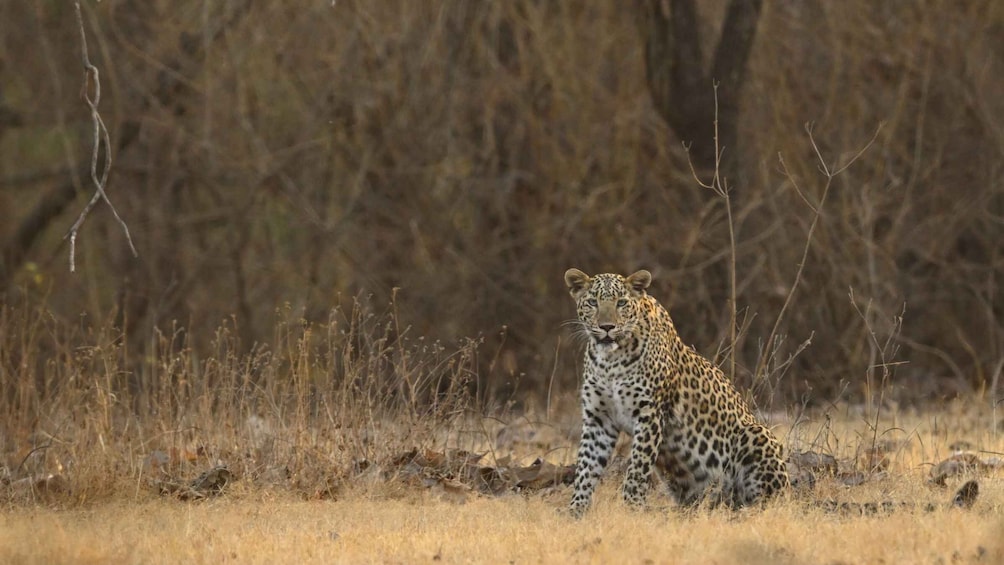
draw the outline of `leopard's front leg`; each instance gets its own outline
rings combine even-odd
[[[583,428],[577,456],[577,464],[573,488],[574,492],[569,509],[572,516],[578,518],[584,515],[590,504],[593,493],[612,455],[618,433],[608,418],[604,418],[592,408],[583,406]]]
[[[628,505],[634,508],[639,508],[644,505],[650,485],[652,472],[657,459],[658,451],[662,441],[662,422],[651,403],[643,403],[639,406],[632,437],[632,444],[629,465],[622,489],[623,498]]]

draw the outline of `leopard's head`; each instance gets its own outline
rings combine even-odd
[[[577,306],[578,322],[582,331],[596,346],[613,352],[625,344],[633,337],[646,313],[645,295],[653,276],[644,269],[626,277],[616,274],[599,274],[592,277],[577,269],[572,268],[565,272],[565,281]]]

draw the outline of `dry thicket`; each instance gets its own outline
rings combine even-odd
[[[201,398],[196,390],[252,383],[257,355],[276,356],[277,315],[326,327],[332,308],[372,294],[377,305],[395,300],[397,324],[387,338],[442,340],[482,399],[574,389],[576,354],[563,337],[561,321],[574,315],[560,276],[571,265],[590,272],[647,268],[656,274],[653,291],[672,311],[684,338],[706,353],[728,355],[731,331],[729,229],[724,200],[694,181],[681,141],[708,144],[712,123],[703,139],[684,139],[664,121],[646,76],[644,10],[687,2],[367,2],[221,2],[108,0],[82,4],[92,62],[102,70],[102,111],[115,150],[108,190],[137,243],[137,260],[105,206],[99,206],[79,234],[76,274],[69,276],[64,234],[89,196],[90,114],[81,97],[80,45],[71,3],[41,0],[0,5],[0,291],[3,297],[0,391],[22,411],[74,378],[92,379],[95,399],[129,398],[137,410],[171,406],[184,428],[183,403]],[[1004,357],[1004,306],[999,289],[1004,270],[1004,4],[994,1],[850,2],[765,2],[741,88],[722,93],[737,102],[735,147],[723,147],[729,159],[738,316],[737,383],[756,384],[760,402],[808,397],[810,401],[869,398],[879,385],[878,363],[898,362],[883,387],[902,398],[982,392],[996,385]],[[696,3],[702,69],[709,67],[727,5],[721,2]],[[821,211],[798,286],[777,333],[787,338],[775,348],[763,345],[794,282],[815,208]],[[834,178],[826,202],[819,203],[826,180],[803,125],[810,121],[824,162],[838,166],[879,134],[861,158]],[[783,374],[774,362],[765,381],[752,377],[765,349],[784,360],[811,336],[811,343]],[[62,373],[60,358],[83,355],[94,372]],[[178,343],[191,353],[192,367],[164,369]],[[705,101],[713,97],[711,77],[704,75]],[[286,379],[279,364],[269,383]],[[477,352],[463,340],[484,338]],[[220,358],[219,340],[232,344]]]
[[[270,341],[244,353],[230,323],[222,325],[204,348],[205,358],[190,345],[188,334],[179,328],[155,336],[142,371],[130,371],[128,342],[116,331],[70,328],[43,309],[0,308],[0,366],[6,375],[33,374],[37,362],[38,378],[7,379],[0,402],[0,504],[40,500],[84,502],[120,494],[138,495],[153,490],[183,498],[200,497],[224,487],[232,478],[249,487],[290,490],[314,498],[332,497],[350,477],[389,475],[427,450],[483,445],[488,431],[469,416],[478,413],[467,390],[478,368],[474,341],[454,349],[400,332],[393,312],[375,312],[368,303],[360,302],[345,310],[335,309],[324,323],[311,324],[284,311],[278,313]],[[376,468],[398,460],[394,469]],[[401,455],[412,450],[416,453],[404,462]]]

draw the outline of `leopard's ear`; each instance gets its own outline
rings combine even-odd
[[[652,276],[650,272],[646,270],[639,270],[626,278],[626,281],[631,288],[636,292],[643,293],[650,285],[652,280]]]
[[[571,268],[566,271],[564,278],[571,295],[576,298],[589,287],[591,281],[590,277],[583,272],[575,268]]]

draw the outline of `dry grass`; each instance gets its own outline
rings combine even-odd
[[[0,516],[0,561],[24,563],[97,563],[120,562],[163,563],[410,563],[436,561],[455,563],[793,563],[998,563],[1004,556],[1001,540],[1004,522],[998,513],[944,511],[921,515],[902,513],[887,517],[844,519],[807,512],[785,505],[741,517],[719,512],[683,516],[670,512],[630,513],[620,506],[609,505],[579,523],[558,515],[550,501],[514,497],[501,500],[479,500],[460,506],[426,498],[380,501],[360,496],[336,502],[308,502],[287,499],[231,500],[195,505],[148,501],[65,512],[33,509]]]
[[[597,509],[579,523],[555,512],[567,502],[567,491],[546,497],[479,498],[461,505],[441,500],[430,492],[412,492],[389,498],[373,491],[353,492],[336,501],[306,501],[282,494],[255,492],[192,505],[142,496],[137,500],[121,500],[84,509],[20,508],[0,515],[0,561],[26,563],[105,563],[110,562],[185,563],[409,563],[433,561],[456,563],[524,563],[528,562],[627,563],[995,563],[1004,560],[1002,498],[994,487],[971,511],[939,510],[929,513],[901,512],[881,517],[840,517],[805,508],[796,501],[780,501],[765,510],[739,513],[703,510],[682,514],[674,509],[633,513],[617,502],[615,489],[609,483],[601,490]],[[903,479],[893,481],[898,496],[933,497],[915,482]]]
[[[219,332],[213,357],[198,360],[184,345],[165,338],[160,355],[136,371],[148,391],[140,395],[120,365],[117,340],[105,332],[72,336],[43,312],[3,311],[3,368],[22,379],[5,381],[0,430],[3,434],[0,534],[0,563],[407,562],[880,563],[997,562],[1004,557],[1004,501],[994,469],[948,477],[949,488],[979,473],[982,494],[971,510],[949,509],[951,490],[928,485],[929,467],[951,455],[961,441],[983,460],[1004,452],[997,414],[979,397],[917,411],[884,404],[881,413],[856,405],[836,405],[796,415],[792,412],[767,415],[791,450],[816,450],[837,457],[842,477],[819,475],[814,491],[788,494],[765,508],[735,512],[705,508],[681,512],[660,490],[645,513],[628,512],[617,496],[624,461],[615,459],[592,512],[580,522],[561,513],[571,496],[568,485],[496,496],[395,477],[392,461],[400,451],[416,447],[443,450],[462,448],[485,453],[483,465],[511,456],[524,463],[540,456],[560,465],[573,459],[578,414],[570,391],[554,397],[549,417],[477,404],[465,375],[477,361],[468,348],[453,350],[404,338],[408,330],[397,326],[393,307],[376,314],[364,301],[346,311],[336,310],[325,327],[279,319],[273,343],[241,356],[225,329]],[[188,477],[223,462],[235,473],[222,495],[194,501],[159,494],[158,479]],[[817,503],[825,500],[934,502],[936,511],[900,510],[884,516],[851,516],[827,513]],[[49,473],[62,477],[56,488],[26,489],[19,480]],[[46,339],[66,354],[43,362],[32,342]],[[169,456],[162,469],[148,464],[155,451]]]
[[[100,207],[80,232],[79,276],[67,280],[61,240],[84,188],[89,120],[79,99],[77,29],[67,2],[5,3],[0,8],[0,64],[6,81],[0,111],[0,562],[552,562],[939,563],[1002,560],[1002,496],[994,470],[983,470],[981,498],[969,512],[946,509],[950,491],[927,486],[928,470],[963,440],[985,461],[1004,452],[997,412],[1004,326],[997,285],[1002,273],[1001,122],[1001,2],[975,2],[771,4],[763,13],[743,95],[739,176],[727,210],[691,180],[680,143],[656,115],[645,85],[641,38],[632,13],[617,3],[319,2],[309,7],[287,2],[84,2],[85,27],[106,88],[103,106],[116,159],[108,185],[137,242],[137,261]],[[834,455],[842,473],[760,511],[680,511],[659,495],[648,512],[628,513],[617,498],[617,462],[593,512],[581,523],[561,516],[569,488],[493,497],[393,477],[394,457],[410,449],[486,451],[486,466],[508,458],[570,463],[576,439],[574,354],[556,333],[571,312],[559,274],[572,264],[594,272],[649,267],[658,275],[652,292],[672,310],[686,339],[704,353],[725,342],[738,383],[749,385],[788,447]],[[938,502],[940,510],[864,518],[825,514],[814,503],[827,499]],[[222,495],[188,503],[158,492],[164,481],[183,481],[221,464],[234,475]],[[885,124],[869,152],[836,180],[816,230],[812,212],[829,185],[802,127],[814,120],[823,161],[844,164],[881,121]],[[765,385],[754,380],[766,335],[790,336],[765,345],[776,354]],[[701,30],[716,28],[724,2],[701,3]],[[39,45],[12,58],[4,46]],[[812,348],[790,360],[811,334]]]

